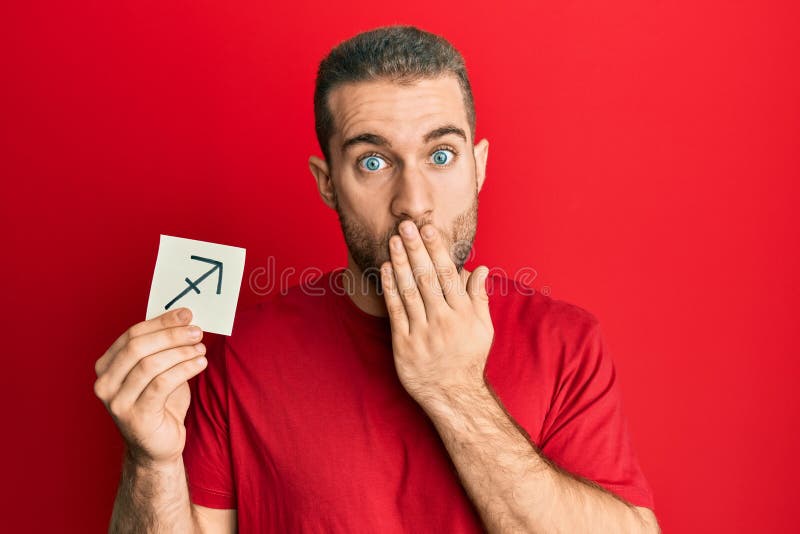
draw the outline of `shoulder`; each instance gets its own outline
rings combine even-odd
[[[309,324],[313,324],[321,316],[329,312],[327,304],[329,292],[325,286],[329,273],[318,273],[315,275],[288,287],[280,287],[254,304],[248,305],[237,312],[232,333],[227,340],[230,346],[251,346],[269,338],[273,339],[280,335],[290,335],[306,329]]]
[[[545,337],[552,341],[557,341],[567,344],[573,343],[597,332],[600,326],[597,316],[582,306],[544,294],[526,282],[509,278],[503,274],[490,272],[487,288],[493,321],[497,323],[510,325],[516,331],[521,331],[537,337]]]

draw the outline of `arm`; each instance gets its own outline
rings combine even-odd
[[[126,450],[121,481],[113,509],[109,533],[177,532],[189,534],[234,534],[237,530],[236,510],[208,508],[190,503],[185,472],[182,459],[175,463],[158,466],[142,466],[134,460],[130,453]]]
[[[192,512],[184,468],[182,460],[162,465],[143,465],[135,460],[126,448],[121,480],[113,510],[109,533],[185,532],[190,534],[201,532]]]
[[[96,378],[94,392],[112,416],[126,442],[121,481],[113,509],[109,532],[122,533],[178,532],[185,533],[235,532],[235,510],[204,511],[191,504],[182,454],[186,433],[183,422],[190,402],[189,379],[206,368],[205,347],[201,342],[202,330],[189,324],[191,313],[188,309],[177,309],[133,326],[123,333],[95,363]]]
[[[506,412],[489,387],[484,384],[453,390],[448,394],[429,399],[424,406],[440,435],[457,469],[462,482],[490,532],[599,532],[660,533],[654,514],[647,508],[632,506],[593,482],[580,479],[558,468],[539,452],[527,435]]]
[[[481,266],[472,273],[464,269],[459,272],[443,239],[433,225],[424,225],[421,237],[412,221],[403,221],[400,226],[402,237],[390,237],[390,260],[382,265],[381,280],[391,325],[395,366],[402,385],[428,414],[441,436],[466,489],[487,526],[494,531],[565,532],[659,532],[651,511],[630,506],[592,483],[582,481],[558,469],[538,452],[528,437],[505,411],[484,379],[484,371],[494,335],[485,282],[489,270]]]

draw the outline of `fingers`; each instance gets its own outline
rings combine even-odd
[[[150,319],[136,324],[131,327],[122,334],[97,361],[95,365],[95,370],[98,377],[105,372],[118,352],[133,338],[146,334],[167,328],[188,324],[192,318],[192,312],[187,308],[183,307],[172,310]]]
[[[472,306],[485,319],[489,320],[488,299],[485,283],[488,276],[488,268],[481,266],[472,273],[464,269],[459,272],[439,231],[431,224],[424,225],[420,233],[412,221],[406,219],[399,226],[401,236],[392,236],[389,241],[391,263],[383,264],[381,273],[387,307],[393,325],[402,331],[412,331],[415,324],[425,325],[434,317],[448,309],[457,310]]]
[[[405,311],[409,322],[409,329],[413,329],[414,324],[427,324],[427,317],[424,302],[417,286],[413,272],[401,238],[395,235],[390,238],[390,255],[397,288],[399,294],[405,307]]]
[[[155,376],[142,392],[135,404],[139,408],[145,413],[163,410],[168,397],[180,386],[205,369],[207,362],[206,358],[201,355],[177,364]]]
[[[129,410],[140,397],[145,389],[157,376],[177,365],[190,360],[196,359],[205,355],[206,349],[202,343],[190,346],[183,346],[169,349],[146,356],[140,360],[128,374],[111,403],[115,405],[113,411],[117,413],[124,413]]]
[[[450,306],[455,309],[467,303],[462,279],[446,245],[439,231],[433,225],[427,224],[421,228],[422,237],[428,254],[436,272],[442,294]],[[429,236],[424,235],[429,232]]]
[[[398,291],[394,273],[390,262],[385,262],[381,268],[381,278],[387,309],[389,315],[392,331],[404,334],[409,334],[410,328],[404,305]]]
[[[399,227],[407,257],[410,265],[410,269],[422,298],[428,317],[447,304],[437,274],[434,264],[415,224],[410,221],[403,221]]]
[[[107,402],[114,397],[129,373],[143,358],[172,348],[197,344],[202,339],[202,331],[199,327],[192,325],[184,325],[153,331],[130,339],[119,351],[104,372],[100,375],[95,383],[95,393],[102,399]]]

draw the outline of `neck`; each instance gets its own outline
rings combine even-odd
[[[387,317],[388,313],[383,295],[378,294],[375,278],[380,273],[371,273],[373,280],[366,280],[360,268],[353,262],[352,258],[348,253],[348,263],[346,272],[342,273],[343,279],[343,284],[349,297],[358,308],[368,314],[380,317]]]

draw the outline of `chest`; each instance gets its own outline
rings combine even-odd
[[[272,517],[293,515],[292,521],[317,521],[326,525],[338,525],[337,530],[355,532],[371,525],[384,532],[409,531],[409,521],[416,521],[424,531],[438,525],[447,532],[481,532],[480,519],[459,480],[458,474],[436,429],[423,410],[405,391],[395,372],[390,340],[347,336],[329,338],[326,346],[316,345],[316,338],[284,340],[269,355],[232,372],[230,423],[239,501],[265,502]],[[501,343],[494,344],[487,367],[487,376],[493,373],[501,377],[498,392],[520,423],[534,429],[541,417],[536,394],[530,383],[507,383],[501,378],[507,376],[525,380],[530,371],[521,372],[508,364],[515,354]],[[308,524],[294,526],[308,530]]]

